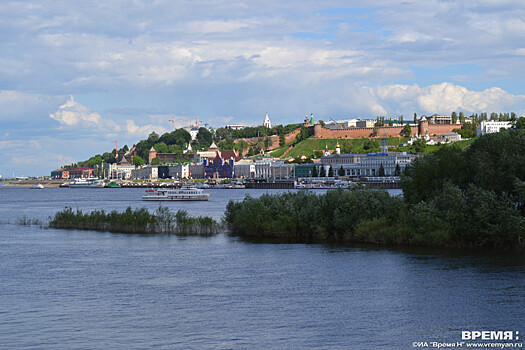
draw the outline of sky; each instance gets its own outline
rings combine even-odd
[[[0,173],[3,177],[49,175],[52,170],[114,149],[116,140],[119,147],[133,145],[153,131],[161,134],[172,130],[171,118],[179,128],[198,120],[215,127],[231,124],[260,125],[267,111],[273,124],[301,123],[308,113],[321,120],[403,115],[405,119],[412,119],[415,111],[418,115],[449,114],[453,111],[469,113],[513,112],[525,115],[525,3],[521,0],[408,1],[386,0],[348,1],[273,0],[259,1],[227,0],[107,0],[77,1],[55,0],[1,0],[0,5]]]

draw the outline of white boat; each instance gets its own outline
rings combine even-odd
[[[147,189],[144,196],[142,196],[142,200],[157,201],[207,201],[211,194],[209,193],[204,193],[203,190],[195,187],[184,186],[179,189]]]
[[[91,177],[87,178],[75,178],[70,181],[69,186],[71,188],[103,188],[104,186],[104,181],[101,179],[94,177]]]
[[[44,189],[44,186],[43,185],[39,183],[40,184],[35,184],[29,187],[29,189]]]

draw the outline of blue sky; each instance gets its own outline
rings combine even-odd
[[[525,115],[525,2],[510,0],[447,1],[402,1],[390,0],[348,1],[267,1],[215,0],[171,1],[113,0],[81,2],[41,0],[3,1],[0,6],[0,174],[4,176],[18,175],[48,175],[52,169],[113,149],[113,140],[130,146],[154,130],[160,133],[170,130],[169,118],[175,117],[180,127],[197,118],[217,128],[227,123],[261,124],[267,110],[273,123],[285,124],[299,122],[309,113],[322,120],[352,117],[373,118],[379,115],[449,114],[453,111],[476,112],[513,112]]]

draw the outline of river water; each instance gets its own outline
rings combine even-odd
[[[87,231],[43,229],[39,226],[22,226],[12,223],[19,217],[45,220],[66,205],[87,210],[98,208],[123,210],[128,206],[155,209],[159,204],[140,201],[143,189],[72,189],[48,188],[41,190],[0,187],[0,349],[7,349],[270,349],[410,349],[414,341],[459,342],[464,330],[509,330],[525,336],[525,259],[522,253],[504,252],[389,248],[316,244],[286,244],[250,242],[223,234],[211,238],[115,234]],[[207,215],[220,218],[229,199],[242,199],[246,193],[256,197],[267,190],[214,190],[209,202],[164,203],[173,210],[184,208],[192,215]]]

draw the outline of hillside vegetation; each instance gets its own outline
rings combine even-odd
[[[286,157],[299,157],[303,155],[307,157],[314,157],[321,156],[327,146],[330,151],[335,151],[335,149],[338,142],[341,149],[341,153],[359,153],[380,152],[380,138],[371,139],[367,138],[349,139],[320,139],[308,138],[297,143],[286,155]],[[391,146],[397,146],[402,143],[409,139],[405,137],[388,137],[390,147]],[[284,145],[286,146],[271,153],[274,156],[278,157],[282,155],[289,145]]]

